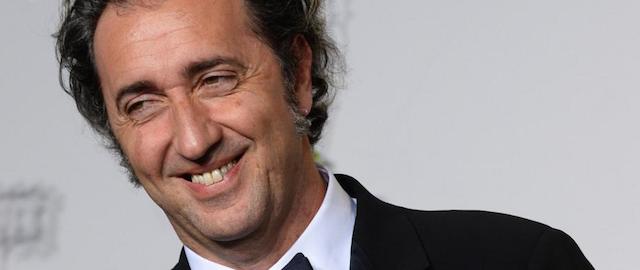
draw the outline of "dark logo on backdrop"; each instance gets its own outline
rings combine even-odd
[[[62,206],[62,200],[60,194],[53,189],[38,185],[16,185],[7,187],[0,185],[0,269],[10,269],[10,263],[24,260],[44,258],[54,253],[57,248],[56,244],[58,216]]]

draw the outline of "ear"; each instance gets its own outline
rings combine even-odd
[[[311,76],[312,68],[312,50],[303,35],[299,35],[294,38],[292,49],[297,59],[297,64],[295,86],[294,86],[298,112],[299,112],[306,116],[311,109],[313,100]]]

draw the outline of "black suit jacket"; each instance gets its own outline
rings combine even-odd
[[[337,180],[350,196],[357,199],[357,213],[352,243],[351,270],[369,269],[446,270],[576,270],[594,269],[576,244],[567,234],[542,224],[510,215],[479,211],[419,211],[396,206],[383,202],[372,195],[354,179],[345,175],[336,175]],[[185,270],[190,269],[183,249],[179,261],[173,270]]]

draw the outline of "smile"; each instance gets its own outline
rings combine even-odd
[[[195,174],[191,176],[191,182],[200,184],[205,185],[212,185],[216,183],[221,182],[226,174],[238,163],[234,160],[229,163],[211,171],[196,175]]]

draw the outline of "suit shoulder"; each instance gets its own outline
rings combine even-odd
[[[464,258],[476,258],[484,260],[491,258],[507,258],[515,263],[526,263],[534,252],[542,236],[551,231],[557,231],[541,223],[510,215],[483,211],[427,211],[407,210],[409,218],[413,223],[425,246],[434,261],[442,260],[455,261],[451,256],[456,253]]]
[[[432,262],[439,265],[456,263],[462,261],[470,262],[472,261],[481,262],[490,269],[503,269],[502,266],[510,266],[506,269],[523,269],[525,265],[529,269],[593,269],[592,265],[587,260],[574,240],[567,234],[544,224],[519,217],[505,214],[481,211],[428,211],[406,210],[410,219],[421,238]]]
[[[529,235],[532,237],[537,237],[545,231],[552,228],[544,224],[520,217],[507,214],[486,211],[466,210],[432,211],[407,210],[410,217],[419,227],[427,227],[431,229],[453,231],[457,233],[467,233],[494,234],[507,235],[513,234],[524,235]]]

